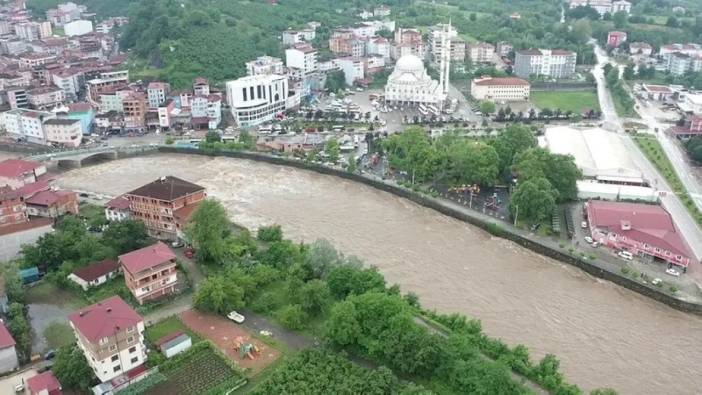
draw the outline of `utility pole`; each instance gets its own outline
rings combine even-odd
[[[515,205],[515,213],[514,224],[515,228],[517,226],[518,212],[519,206],[517,205]]]

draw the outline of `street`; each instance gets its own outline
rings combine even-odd
[[[597,59],[597,66],[592,70],[596,80],[603,120],[603,128],[626,136],[623,140],[628,152],[634,163],[642,172],[653,188],[661,192],[660,197],[661,205],[669,212],[678,228],[698,261],[702,259],[702,232],[693,218],[675,194],[671,193],[672,189],[628,135],[624,131],[621,120],[615,110],[611,95],[606,85],[603,69],[604,65],[609,62],[609,58],[601,47],[597,45],[595,41],[591,39],[590,43],[594,46]],[[702,284],[702,268],[698,265],[691,265],[687,273]],[[680,167],[674,160],[674,156],[670,156],[678,173],[688,167]],[[651,117],[641,118],[653,129],[661,125],[650,124]],[[688,192],[699,195],[699,183],[697,183],[698,188]],[[683,181],[687,189],[688,184]]]

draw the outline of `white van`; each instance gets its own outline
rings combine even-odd
[[[633,260],[633,256],[631,252],[627,251],[620,251],[617,255],[622,258],[628,260]]]

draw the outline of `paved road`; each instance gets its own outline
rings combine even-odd
[[[598,93],[603,119],[603,128],[625,135],[623,141],[631,158],[636,166],[640,169],[653,188],[666,193],[660,198],[662,204],[671,215],[698,261],[702,259],[702,232],[697,224],[677,196],[671,193],[672,189],[631,139],[624,132],[621,120],[615,110],[611,96],[604,79],[603,66],[610,61],[604,50],[591,39],[590,43],[594,46],[597,59],[597,64],[593,71],[597,83]],[[702,283],[702,269],[698,265],[692,264],[688,273]],[[680,167],[674,163],[679,172]]]

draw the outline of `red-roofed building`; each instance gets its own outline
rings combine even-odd
[[[122,196],[118,196],[105,204],[105,216],[108,221],[121,221],[129,218],[130,214],[129,208],[130,204],[129,200]]]
[[[37,178],[46,173],[46,166],[40,163],[18,159],[9,159],[4,161],[0,162],[0,187],[7,185],[14,189],[37,181]]]
[[[31,377],[27,381],[27,388],[30,395],[62,395],[62,389],[60,383],[50,370]]]
[[[19,365],[15,347],[16,343],[6,327],[1,321],[0,323],[0,374],[15,370]]]
[[[105,382],[122,375],[142,365],[147,358],[143,341],[144,322],[142,317],[118,296],[113,296],[95,304],[81,309],[69,315],[69,322],[76,335],[77,343],[85,355],[89,364],[100,381]]]
[[[167,245],[162,242],[157,242],[156,244],[119,256],[119,261],[123,270],[126,284],[140,304],[150,300],[176,293],[177,277],[176,256]]]
[[[622,31],[611,31],[608,33],[607,40],[607,46],[613,48],[615,48],[619,46],[627,40],[627,33]]]
[[[691,261],[691,253],[681,234],[676,227],[670,214],[660,206],[654,205],[615,202],[607,201],[589,201],[586,207],[592,238],[596,241],[611,248],[625,250],[642,257],[660,261],[686,268]]]
[[[92,263],[76,270],[68,276],[68,279],[78,284],[82,289],[87,291],[91,287],[98,286],[115,277],[120,272],[120,264],[116,261],[107,259],[99,262]]]
[[[63,190],[44,190],[33,195],[25,200],[29,216],[35,216],[51,218],[57,218],[68,213],[77,214],[79,210],[78,198],[75,192]]]
[[[26,222],[28,221],[27,208],[22,195],[6,186],[7,187],[0,187],[0,227]]]

